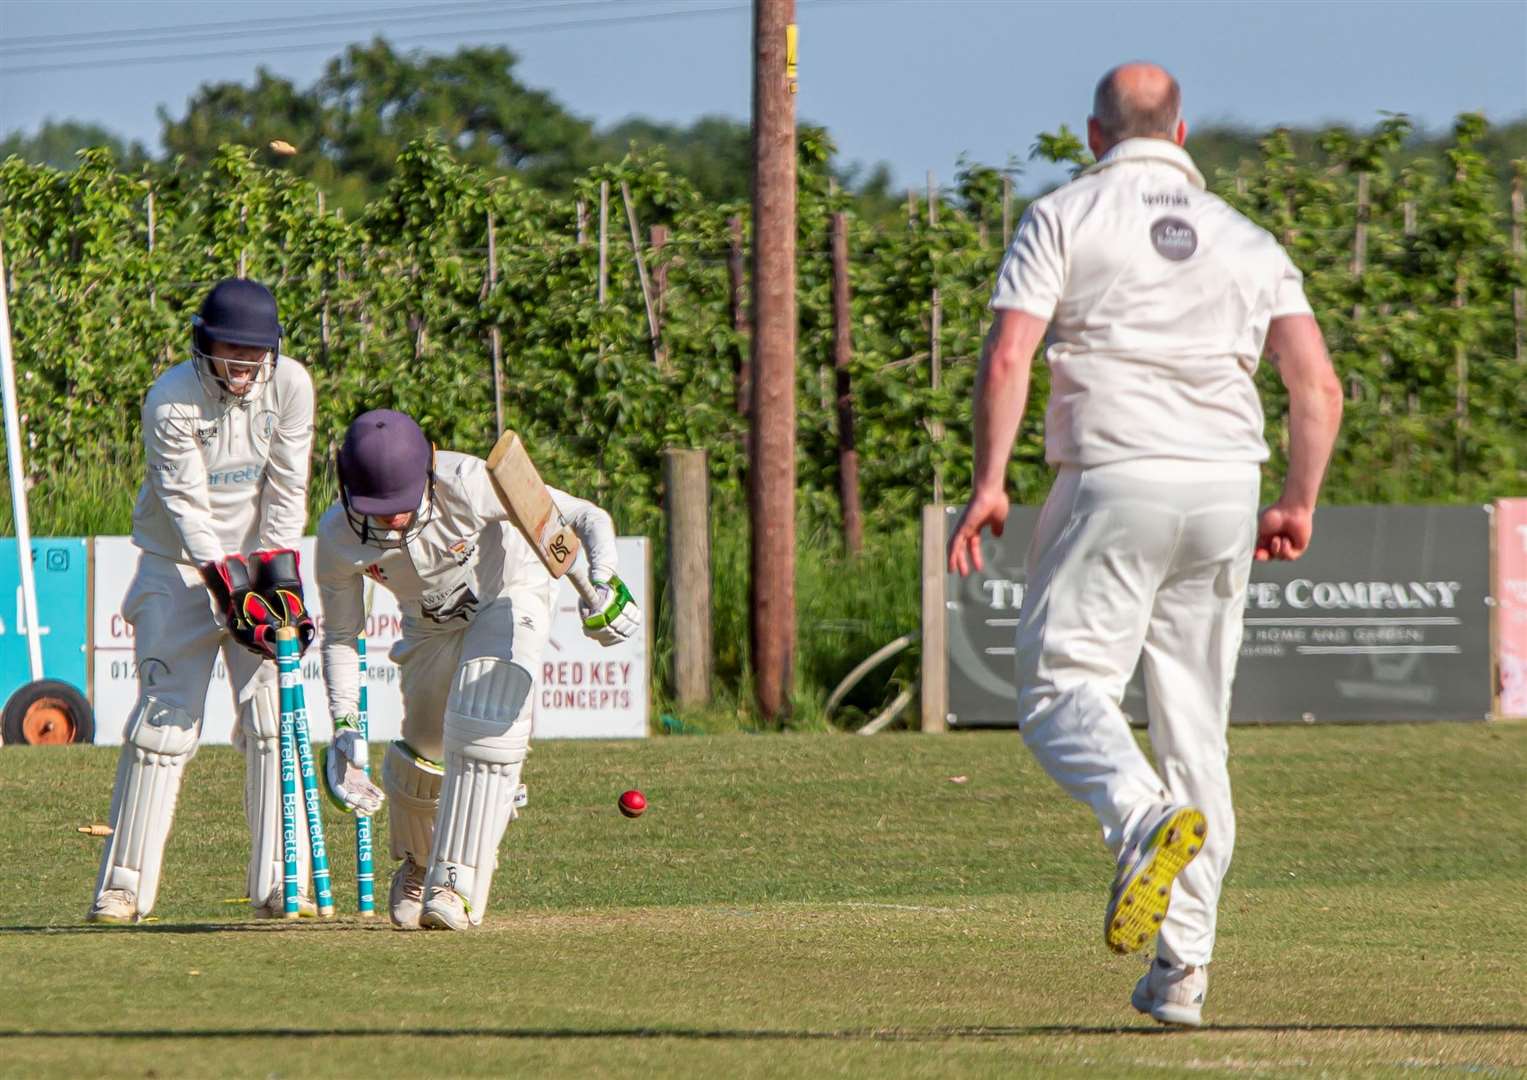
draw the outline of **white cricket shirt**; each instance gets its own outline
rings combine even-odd
[[[174,365],[154,382],[144,400],[141,420],[148,472],[134,507],[132,540],[139,549],[180,562],[199,566],[234,553],[296,545],[306,528],[306,494],[314,419],[314,389],[308,371],[294,359],[281,356],[269,378],[236,403],[221,402],[206,392],[190,360]]]
[[[1046,320],[1051,387],[1046,418],[1046,457],[1052,465],[1092,466],[1143,458],[1256,463],[1268,458],[1261,405],[1252,379],[1273,317],[1312,313],[1302,289],[1302,275],[1275,239],[1212,193],[1187,152],[1167,140],[1144,138],[1121,141],[1080,177],[1029,205],[999,271],[990,307],[1020,310]]]

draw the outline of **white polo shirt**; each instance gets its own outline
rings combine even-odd
[[[1046,320],[1051,387],[1046,419],[1046,456],[1051,465],[1093,466],[1147,458],[1256,463],[1267,459],[1262,408],[1252,379],[1273,317],[1311,313],[1299,271],[1274,238],[1210,192],[1188,153],[1169,141],[1149,138],[1122,141],[1080,177],[1029,205],[999,271],[990,307],[1020,310]]]

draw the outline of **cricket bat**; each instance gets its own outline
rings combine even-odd
[[[573,566],[580,547],[576,534],[561,516],[517,433],[507,430],[490,451],[486,464],[497,494],[512,521],[553,578],[568,577],[585,603],[597,607],[598,593],[583,570]]]

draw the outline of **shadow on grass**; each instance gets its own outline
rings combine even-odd
[[[394,931],[393,927],[385,915],[366,920],[354,915],[321,919],[305,917],[299,920],[268,919],[243,922],[169,924],[150,922],[131,925],[83,924],[0,926],[0,937],[33,935],[78,936],[117,934],[156,934],[189,935],[220,933],[267,933],[355,931]]]
[[[661,1039],[708,1041],[862,1041],[912,1042],[957,1039],[1000,1039],[1057,1036],[1167,1036],[1184,1033],[1191,1029],[1139,1025],[1135,1026],[1034,1025],[824,1030],[630,1027],[626,1028],[269,1028],[101,1030],[0,1030],[0,1040],[93,1038],[119,1040],[172,1040],[370,1038],[400,1036],[411,1038],[529,1040]],[[1360,1033],[1478,1035],[1527,1034],[1527,1024],[1290,1024],[1212,1024],[1196,1030],[1201,1033]]]

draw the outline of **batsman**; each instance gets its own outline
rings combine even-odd
[[[511,511],[504,477],[476,456],[446,451],[437,453],[414,419],[400,412],[375,409],[351,423],[338,455],[339,501],[322,516],[317,535],[316,576],[325,615],[323,667],[336,734],[324,778],[338,798],[357,782],[366,747],[355,733],[359,688],[355,639],[364,627],[364,581],[368,577],[395,593],[403,614],[403,635],[390,653],[399,670],[404,710],[401,739],[387,746],[381,781],[387,797],[392,857],[400,861],[390,887],[390,917],[396,927],[465,930],[482,922],[502,836],[514,815],[514,798],[530,742],[532,690],[549,633],[557,582],[522,530],[530,527]],[[592,587],[580,606],[585,634],[607,646],[629,639],[639,627],[641,613],[617,575],[615,535],[611,516],[589,502],[541,485],[532,472],[506,479],[511,491],[522,491],[530,479],[560,528],[556,549],[566,555],[574,536],[586,555]]]
[[[135,923],[152,912],[160,882],[162,858],[185,768],[197,749],[210,676],[220,650],[234,691],[237,716],[233,739],[246,756],[245,803],[252,844],[246,885],[255,913],[278,918],[282,910],[282,856],[278,786],[279,713],[273,630],[283,620],[297,625],[305,646],[314,632],[302,604],[295,547],[304,529],[314,402],[313,383],[301,363],[280,354],[281,332],[274,295],[260,283],[232,277],[213,286],[191,323],[191,358],[169,369],[152,384],[141,409],[147,471],[134,508],[132,540],[142,553],[122,611],[133,632],[139,697],[127,722],[110,811],[111,836],[106,845],[89,920],[107,923]],[[304,895],[303,908],[313,914],[313,902]]]

